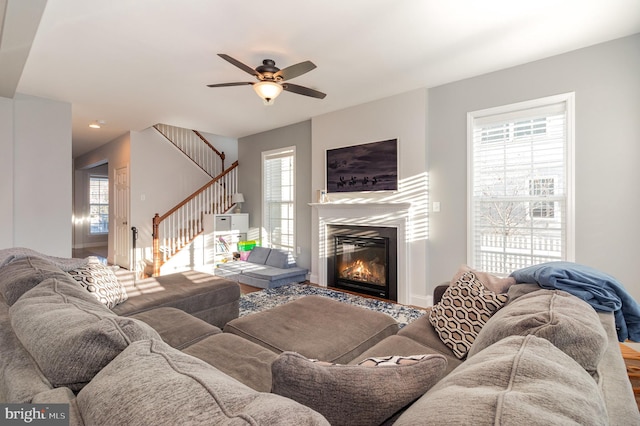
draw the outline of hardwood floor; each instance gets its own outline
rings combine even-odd
[[[100,246],[96,247],[89,247],[78,249],[72,249],[72,258],[84,258],[90,256],[95,256],[99,258],[103,263],[107,264],[108,246]]]

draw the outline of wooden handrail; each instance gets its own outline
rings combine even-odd
[[[159,233],[160,229],[160,224],[187,204],[192,201],[202,193],[222,179],[239,166],[236,160],[230,167],[201,187],[167,212],[161,216],[157,212],[153,218],[152,232],[153,244],[153,275],[157,277],[160,273],[161,262],[160,249],[160,237]],[[200,216],[205,212],[197,212]],[[198,229],[199,233],[202,229]],[[228,208],[229,206],[224,207]]]
[[[227,174],[238,166],[238,160],[232,164],[232,166],[225,170],[219,175],[201,187],[177,205],[163,215],[159,217],[158,224],[174,213],[198,195],[204,191],[210,186],[220,180],[223,176]],[[156,212],[156,216],[158,215]]]
[[[222,167],[221,167],[224,171],[224,164],[225,156],[224,152],[221,152],[217,150],[214,146],[209,143],[207,139],[203,137],[199,131],[195,130],[192,131],[207,145],[220,157],[222,162]]]
[[[190,155],[192,154],[183,148],[184,145],[177,140],[174,140],[159,127],[175,128],[176,127],[162,124],[157,124],[152,127],[155,129],[168,141],[189,158],[201,169],[206,173],[213,177],[211,170],[207,170],[207,168],[193,157]],[[225,153],[218,150],[199,132],[195,130],[188,129],[176,128],[184,131],[190,132],[196,135],[201,142],[211,151],[220,158],[221,164],[220,170],[225,170],[225,160],[226,156]]]

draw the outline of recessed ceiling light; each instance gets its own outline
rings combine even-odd
[[[103,120],[96,120],[89,124],[90,129],[91,128],[98,129],[102,127],[102,126],[107,123]]]

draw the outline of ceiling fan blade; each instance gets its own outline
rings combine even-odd
[[[289,83],[283,83],[282,86],[285,91],[287,91],[298,94],[312,97],[322,99],[326,98],[326,94],[313,89]]]
[[[249,74],[259,77],[262,75],[254,69],[243,63],[235,59],[228,55],[224,54],[218,54],[218,56],[224,59]]]
[[[235,86],[248,85],[252,85],[255,83],[249,82],[234,82],[230,83],[212,84],[207,85],[207,87],[224,87]]]
[[[308,72],[316,68],[316,65],[309,61],[305,61],[282,69],[274,74],[274,78],[280,77],[284,80],[289,80],[299,76]]]

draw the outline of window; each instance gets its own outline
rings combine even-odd
[[[109,192],[109,182],[107,177],[97,176],[90,176],[89,196],[90,212],[90,234],[101,234],[108,233],[108,228]]]
[[[470,113],[468,118],[469,136],[469,203],[468,262],[473,268],[501,275],[508,274],[517,269],[545,262],[559,260],[573,260],[573,178],[572,173],[573,151],[573,94],[567,94],[518,104]]]
[[[554,194],[554,178],[544,178],[540,179],[533,179],[529,181],[529,195],[536,198],[551,198]],[[534,201],[532,205],[530,213],[532,217],[541,218],[554,218],[554,202],[548,201]]]
[[[293,252],[295,245],[295,202],[294,198],[295,190],[295,146],[262,153],[263,171],[263,226],[265,234],[263,238],[268,247],[277,248]]]

